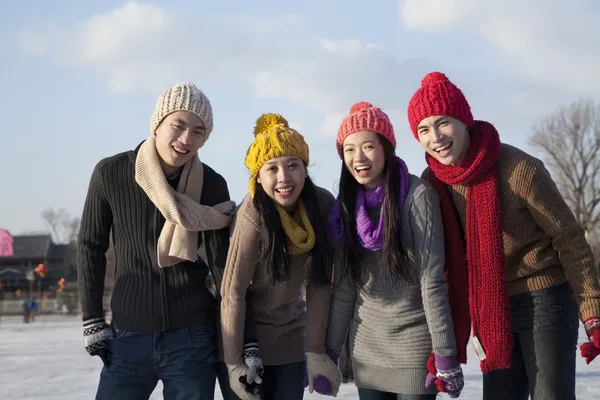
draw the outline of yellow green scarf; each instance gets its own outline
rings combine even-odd
[[[292,218],[281,206],[275,205],[280,216],[282,226],[286,235],[287,252],[290,254],[300,254],[308,252],[312,250],[315,244],[315,234],[309,219],[302,199],[300,197],[297,209],[295,211]]]

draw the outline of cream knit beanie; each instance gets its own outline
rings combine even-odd
[[[205,141],[207,140],[213,128],[213,116],[211,103],[203,92],[198,89],[192,82],[182,82],[163,92],[159,98],[151,118],[151,133],[153,134],[164,118],[173,112],[182,111],[188,111],[198,116],[204,124],[206,130]]]

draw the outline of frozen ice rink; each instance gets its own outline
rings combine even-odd
[[[98,358],[89,356],[84,350],[80,317],[71,317],[52,315],[44,315],[36,317],[36,322],[24,325],[19,317],[1,317],[0,325],[0,398],[8,400],[18,399],[45,400],[78,400],[93,399],[102,365]],[[578,356],[577,379],[577,400],[599,399],[600,395],[600,358],[589,366]],[[465,368],[465,388],[460,399],[480,399],[482,382],[476,357],[470,346],[470,362]],[[358,399],[355,384],[345,384],[336,398],[347,400]],[[160,382],[150,399],[162,399],[162,387]],[[311,395],[306,391],[305,399],[325,399],[326,397],[315,394]],[[585,340],[585,334],[580,326],[580,343]],[[221,399],[217,386],[216,399]],[[439,395],[439,399],[450,398],[445,395]]]

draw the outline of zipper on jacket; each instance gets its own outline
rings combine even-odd
[[[160,280],[160,286],[162,317],[162,327],[161,331],[166,331],[168,323],[166,291],[166,281],[165,274],[163,268],[158,265],[158,259],[157,262],[158,267]],[[154,220],[154,242],[157,247],[156,256],[158,253],[158,239],[159,211],[157,207],[155,207]]]

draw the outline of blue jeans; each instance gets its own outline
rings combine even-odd
[[[111,365],[102,369],[96,400],[148,400],[160,379],[163,384],[163,397],[167,400],[213,400],[216,376],[216,339],[215,326],[205,325],[199,327],[162,332],[139,332],[117,331],[115,337],[108,342],[111,359]]]
[[[530,395],[532,400],[575,400],[575,378],[576,350],[578,335],[578,307],[572,296],[570,285],[566,283],[543,290],[511,296],[510,300],[514,346],[512,354],[512,365],[510,369],[491,372],[483,375],[483,400],[527,400]]]
[[[425,394],[421,395],[415,394],[399,394],[386,392],[370,389],[358,388],[359,399],[362,400],[435,400],[438,396],[435,394]]]
[[[306,370],[306,361],[297,363],[273,366],[265,366],[264,371],[263,382],[261,386],[261,400],[302,400],[304,393],[303,381]],[[240,400],[230,389],[227,370],[225,363],[219,363],[219,382],[224,400]]]

